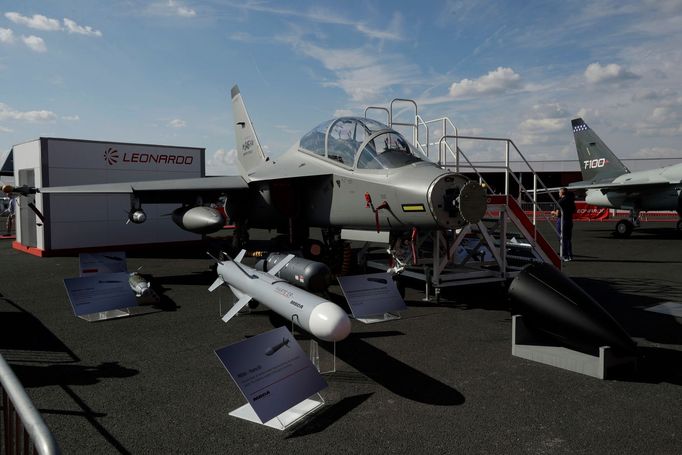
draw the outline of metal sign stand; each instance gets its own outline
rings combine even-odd
[[[354,318],[363,323],[367,324],[371,324],[385,322],[392,320],[401,319],[401,314],[398,312],[387,312],[382,315],[380,314]]]
[[[133,307],[118,309],[93,313],[90,314],[78,315],[78,317],[89,322],[94,322],[117,318],[131,316]]]
[[[311,414],[324,405],[325,401],[319,393],[316,394],[289,409],[272,419],[266,422],[261,422],[249,402],[229,413],[232,416],[282,431],[287,429],[299,422],[307,416]]]

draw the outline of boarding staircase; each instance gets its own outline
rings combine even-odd
[[[412,142],[427,158],[445,168],[477,178],[487,189],[487,212],[482,220],[457,231],[437,231],[418,234],[416,259],[401,271],[403,275],[422,280],[426,283],[427,298],[432,287],[437,295],[442,287],[509,280],[528,264],[538,262],[549,263],[560,269],[560,236],[551,220],[543,216],[538,217],[538,194],[544,191],[552,204],[557,202],[512,139],[460,135],[456,126],[447,116],[426,121],[419,114],[416,100],[397,98],[388,107],[370,106],[365,109],[365,118],[378,111],[387,118],[376,118],[411,138]],[[504,189],[496,194],[482,174],[484,172],[498,172],[504,174]],[[501,164],[477,164],[469,158],[484,148],[488,154],[499,154],[499,160],[485,162]],[[522,172],[532,175],[532,189],[527,189],[517,174]],[[386,265],[375,261],[367,264],[379,268]],[[472,149],[467,155],[462,150],[465,144]],[[527,213],[522,205],[531,208]]]

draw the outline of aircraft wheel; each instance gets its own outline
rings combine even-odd
[[[621,238],[625,238],[629,237],[632,232],[634,228],[633,224],[628,220],[622,220],[617,223],[615,230],[615,236]]]

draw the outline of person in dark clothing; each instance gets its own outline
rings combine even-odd
[[[573,215],[576,211],[575,198],[574,194],[565,188],[561,188],[559,194],[560,198],[558,202],[560,209],[555,210],[553,213],[557,218],[557,230],[562,237],[562,261],[571,261],[573,258],[572,243]]]
[[[11,196],[9,200],[7,209],[3,213],[7,213],[6,226],[6,235],[8,236],[12,235],[12,232],[15,215],[16,209],[16,201],[15,197]]]

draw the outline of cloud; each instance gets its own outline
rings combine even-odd
[[[23,111],[18,111],[3,103],[0,103],[0,120],[5,120],[5,119],[35,123],[38,122],[49,122],[57,119],[57,115],[53,112],[45,110]]]
[[[336,109],[333,115],[333,117],[344,117],[353,116],[354,114],[352,110],[348,109]]]
[[[90,36],[102,37],[102,32],[94,29],[90,26],[80,26],[74,21],[64,17],[63,22],[65,27],[69,34],[74,34],[72,33]]]
[[[0,133],[12,133],[13,131],[14,130],[1,126],[0,127]]]
[[[344,26],[352,28],[356,31],[370,38],[381,40],[400,41],[405,40],[405,33],[402,21],[402,15],[397,12],[394,13],[390,22],[387,26],[377,26],[349,18],[337,11],[328,10],[318,7],[305,11],[300,11],[269,6],[268,4],[253,2],[246,2],[241,4],[232,6],[248,11],[259,12],[281,16],[289,17],[293,17],[318,23]]]
[[[213,155],[208,164],[212,166],[231,166],[237,163],[237,156],[236,149],[225,150],[221,148],[216,151]]]
[[[569,114],[567,110],[559,103],[554,102],[554,103],[535,104],[532,107],[534,114],[548,118],[556,119],[557,118],[566,118]]]
[[[599,109],[589,108],[583,108],[585,107],[578,109],[576,116],[584,119],[593,118],[600,118],[601,116],[601,112]]]
[[[618,82],[640,78],[635,74],[626,70],[619,65],[614,63],[603,66],[598,62],[596,62],[588,65],[584,73],[584,75],[588,82],[592,84],[596,84]]]
[[[22,36],[21,38],[24,43],[27,46],[32,50],[36,52],[42,53],[47,51],[47,48],[43,39],[39,37],[32,35],[28,36]]]
[[[4,14],[9,20],[17,24],[26,26],[34,29],[46,31],[56,31],[61,30],[61,24],[57,19],[49,18],[45,16],[38,14],[33,15],[32,17],[24,16],[16,12],[8,12]]]
[[[171,120],[168,124],[169,127],[176,128],[182,128],[186,127],[186,121],[179,119],[176,118],[176,119]]]
[[[483,95],[487,94],[500,93],[521,87],[521,78],[513,69],[506,67],[499,67],[485,75],[473,80],[468,79],[464,79],[459,82],[454,82],[450,87],[450,95],[457,98],[475,95]]]
[[[260,37],[255,36],[247,32],[242,32],[238,31],[230,34],[229,39],[234,41],[246,43],[272,42],[270,38]]]
[[[678,94],[676,91],[670,88],[665,88],[658,90],[648,90],[643,92],[632,94],[632,100],[636,102],[645,101],[656,101],[677,98]]]
[[[77,115],[72,115],[74,116],[62,116],[61,119],[67,121],[79,121],[80,119],[81,118]]]
[[[47,17],[43,15],[37,14],[31,17],[25,16],[15,12],[9,12],[4,14],[8,19],[15,23],[39,30],[48,31],[66,31],[70,34],[77,34],[100,37],[102,36],[102,32],[94,29],[90,26],[83,26],[79,25],[73,20],[65,17],[62,22],[56,19]]]
[[[147,10],[152,14],[166,16],[177,16],[185,18],[191,18],[196,16],[197,14],[195,10],[185,5],[181,2],[174,0],[168,0],[164,2],[152,3]]]
[[[196,16],[196,11],[177,2],[173,0],[168,0],[168,6],[175,11],[178,16],[185,17],[192,17]]]
[[[283,124],[274,124],[273,127],[285,133],[292,135],[299,135],[303,132],[301,130],[293,128],[287,125]]]
[[[538,119],[527,119],[522,122],[520,126],[523,131],[537,134],[540,133],[554,133],[565,129],[568,130],[566,119],[560,118],[540,118]]]
[[[334,80],[321,82],[323,87],[339,87],[355,101],[360,102],[369,102],[382,96],[387,89],[399,85],[413,83],[419,79],[421,72],[415,64],[407,61],[402,55],[377,52],[368,48],[350,48],[340,49],[326,48],[305,40],[299,36],[286,36],[278,39],[305,55],[318,61],[328,70],[334,74]]]
[[[12,44],[14,41],[14,34],[12,30],[10,29],[0,28],[0,43],[8,44]]]

